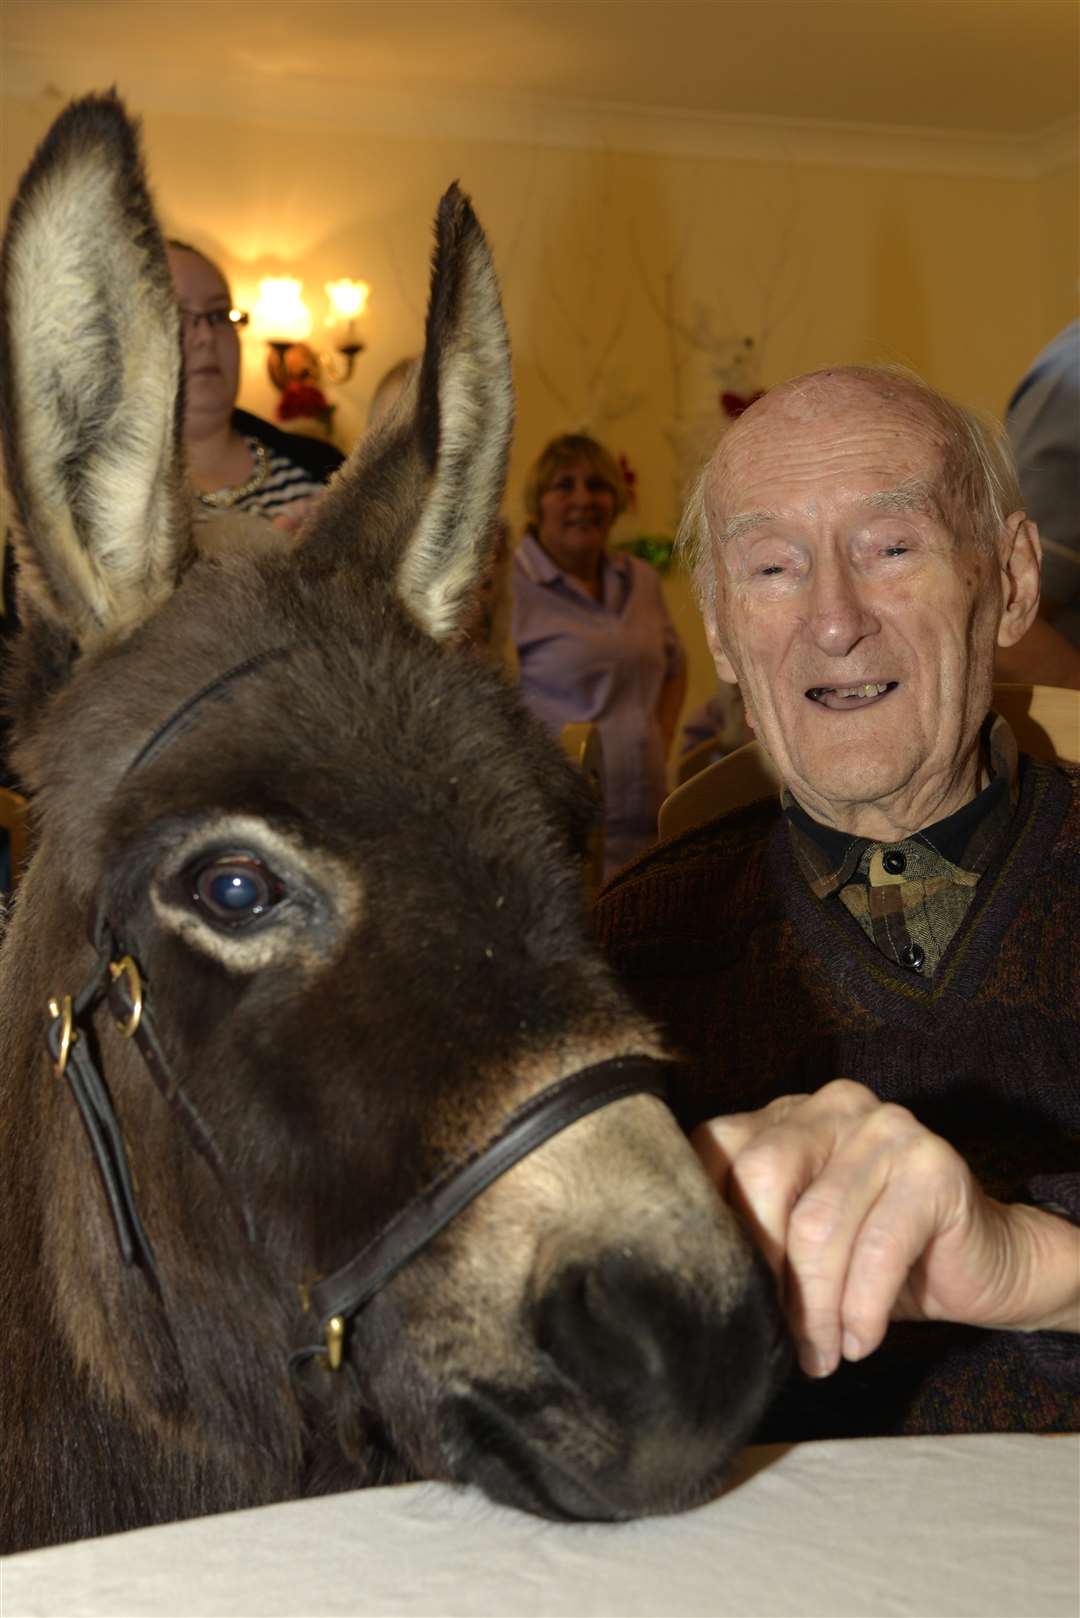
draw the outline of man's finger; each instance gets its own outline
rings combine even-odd
[[[781,1122],[807,1098],[800,1094],[776,1099],[765,1108],[757,1111],[720,1116],[699,1126],[691,1133],[690,1142],[721,1196],[735,1208],[749,1228],[750,1234],[779,1279],[782,1271],[784,1254],[783,1236],[787,1212],[797,1193],[781,1190],[778,1176],[775,1183],[776,1197],[770,1196],[775,1187],[770,1185],[764,1193],[771,1207],[760,1216],[752,1200],[748,1200],[741,1185],[732,1183],[732,1165],[754,1141]],[[771,1204],[775,1201],[784,1206],[783,1217],[772,1211]]]
[[[893,1307],[912,1269],[939,1225],[942,1215],[940,1189],[955,1154],[925,1131],[906,1109],[885,1104],[866,1116],[841,1143],[821,1174],[792,1212],[788,1232],[787,1261],[791,1284],[789,1310],[803,1368],[816,1375],[830,1374],[842,1356],[856,1360],[877,1347],[884,1336]]]
[[[805,1192],[822,1174],[837,1143],[829,1123],[816,1120],[811,1128],[806,1126],[804,1109],[792,1104],[783,1120],[755,1132],[735,1155],[728,1178],[727,1199],[743,1219],[753,1239],[779,1279],[784,1279],[789,1240],[789,1223],[792,1212]]]
[[[691,1144],[707,1164],[714,1164],[724,1175],[736,1155],[754,1138],[785,1119],[810,1098],[805,1094],[792,1094],[775,1099],[764,1108],[752,1111],[720,1115],[698,1126],[690,1135]]]
[[[935,1229],[935,1216],[931,1201],[919,1195],[909,1180],[903,1177],[888,1185],[880,1198],[868,1210],[854,1242],[839,1308],[842,1356],[849,1360],[859,1360],[874,1351],[884,1339],[894,1307]]]

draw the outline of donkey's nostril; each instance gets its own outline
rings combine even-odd
[[[598,1390],[609,1405],[623,1397],[638,1405],[656,1400],[658,1389],[685,1369],[687,1355],[694,1356],[693,1339],[701,1333],[700,1319],[696,1327],[670,1278],[645,1265],[631,1253],[611,1250],[590,1262],[569,1264],[555,1277],[538,1304],[536,1327],[538,1344],[568,1378],[584,1391]]]
[[[538,1306],[537,1339],[540,1347],[573,1382],[587,1388],[594,1380],[641,1376],[648,1360],[655,1375],[658,1350],[649,1341],[648,1311],[625,1261],[610,1253],[594,1263],[567,1265],[550,1285]]]
[[[539,1347],[581,1392],[598,1400],[617,1420],[680,1429],[708,1426],[737,1428],[764,1403],[784,1368],[783,1329],[772,1277],[754,1254],[742,1286],[725,1306],[707,1301],[698,1290],[624,1250],[609,1250],[591,1261],[569,1263],[554,1276],[537,1304],[535,1326]]]

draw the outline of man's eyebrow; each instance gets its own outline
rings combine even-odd
[[[752,510],[736,514],[724,522],[717,537],[717,542],[720,546],[739,539],[747,533],[764,526],[777,522],[778,518],[775,512],[767,510]]]
[[[858,503],[874,512],[924,514],[941,519],[943,514],[936,487],[923,479],[911,478],[894,488],[873,492]],[[735,541],[760,528],[779,523],[782,519],[777,512],[765,508],[737,513],[723,523],[717,536],[718,546]]]
[[[910,479],[892,489],[879,491],[867,496],[863,503],[874,512],[921,513],[940,518],[942,513],[936,489],[930,484],[921,479]]]

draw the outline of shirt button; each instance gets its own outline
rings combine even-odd
[[[898,875],[905,871],[906,865],[906,855],[898,849],[891,849],[883,853],[882,862],[885,871],[892,875]]]
[[[898,959],[902,965],[909,968],[915,972],[921,972],[925,962],[925,951],[916,943],[911,943],[899,952]]]

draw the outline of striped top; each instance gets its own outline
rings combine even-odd
[[[277,448],[265,445],[251,435],[245,435],[245,442],[252,456],[256,474],[265,466],[265,473],[251,490],[231,500],[203,501],[204,507],[255,512],[272,520],[297,501],[310,499],[321,494],[325,487],[324,483]],[[222,495],[227,496],[230,491],[222,490]]]

